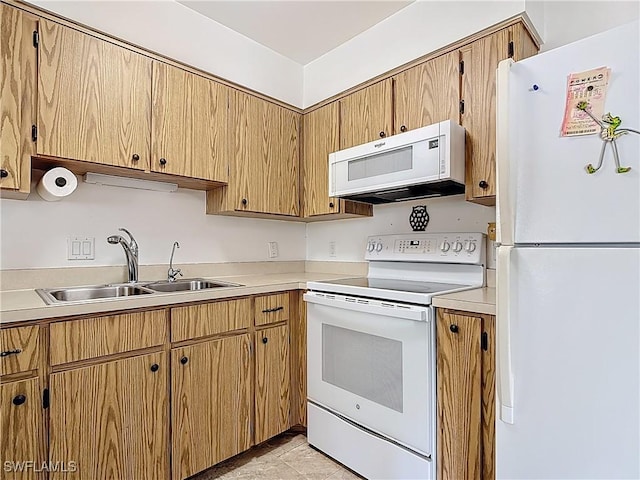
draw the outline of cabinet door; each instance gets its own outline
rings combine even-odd
[[[481,416],[482,398],[482,370],[481,347],[482,318],[448,313],[438,310],[437,323],[437,408],[438,416],[437,449],[439,453],[437,478],[444,480],[465,479],[482,479],[482,420]]]
[[[304,125],[303,146],[303,209],[305,217],[339,212],[340,203],[338,198],[329,197],[328,162],[329,154],[340,149],[339,138],[339,102],[334,102],[304,115],[303,120]]]
[[[232,159],[230,186],[226,194],[231,196],[226,202],[228,207],[240,211],[277,214],[297,216],[299,207],[298,196],[298,171],[299,153],[298,144],[299,114],[258,98],[239,91],[234,91],[231,95],[231,123],[233,130],[233,139],[230,155]]]
[[[75,460],[78,469],[70,474],[60,471],[50,473],[50,479],[69,478],[90,480],[112,478],[133,480],[146,479],[163,479],[168,477],[168,375],[166,353],[160,352],[52,374],[50,378],[50,461]]]
[[[30,158],[35,152],[35,144],[32,140],[31,129],[36,122],[36,85],[37,51],[33,44],[33,33],[39,29],[37,19],[17,9],[1,4],[0,9],[0,167],[0,189],[17,190],[28,192],[30,187]]]
[[[395,101],[394,122],[395,134],[446,120],[451,120],[459,124],[460,93],[459,52],[455,51],[428,61],[415,67],[408,69],[394,77]]]
[[[255,442],[257,444],[289,429],[290,403],[289,348],[289,329],[287,325],[278,326],[256,332],[256,372],[255,395],[255,415],[256,419]]]
[[[250,429],[252,396],[251,387],[251,342],[249,334],[245,334],[201,343],[172,350],[172,478],[176,480],[188,477],[248,449],[251,445],[251,433]]]
[[[41,467],[42,463],[41,453],[42,435],[42,413],[41,394],[38,377],[32,379],[3,384],[0,385],[0,464],[3,473],[2,478],[8,480],[19,479],[23,480],[39,478],[33,466]],[[31,462],[30,467],[24,462]]]
[[[463,78],[462,95],[464,102],[464,112],[461,117],[462,123],[466,130],[466,196],[468,200],[484,204],[495,204],[496,184],[495,179],[496,117],[496,70],[499,62],[509,57],[509,29],[504,29],[474,42],[461,51],[465,67]]]
[[[228,178],[227,138],[228,100],[229,88],[223,85],[172,66],[153,61],[153,120],[151,170],[189,177],[222,182],[227,182]]]
[[[37,150],[38,154],[139,169],[148,169],[150,152],[151,90],[151,59],[105,41],[46,20],[42,20],[40,37],[38,99],[38,135]]]
[[[347,96],[340,100],[340,149],[345,149],[357,145],[373,141],[392,134],[392,79],[386,79]]]

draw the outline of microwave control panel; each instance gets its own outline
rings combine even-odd
[[[484,264],[485,258],[485,235],[481,233],[414,233],[413,234],[372,236],[368,238],[365,255],[365,260],[388,261],[425,262]]]

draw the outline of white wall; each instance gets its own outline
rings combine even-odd
[[[201,69],[296,106],[302,106],[302,66],[290,59],[172,0],[134,1],[69,1],[29,0],[35,5],[109,34]]]
[[[408,233],[412,231],[408,221],[409,215],[414,205],[426,205],[430,220],[425,232],[476,232],[487,233],[487,223],[495,221],[495,208],[473,204],[465,201],[463,195],[420,200],[395,204],[379,205],[374,207],[374,216],[370,218],[313,223],[307,224],[307,260],[322,261],[364,261],[367,235]],[[335,258],[330,255],[330,242],[335,242]]]
[[[0,204],[0,220],[1,242],[0,269],[15,269],[82,266],[124,265],[125,259],[122,246],[107,244],[106,239],[109,235],[118,234],[118,226],[131,230],[140,246],[140,264],[168,264],[173,241],[179,241],[181,246],[175,257],[177,264],[193,263],[259,261],[269,261],[267,242],[278,241],[280,254],[275,260],[305,260],[305,225],[301,223],[205,215],[205,192],[181,189],[173,193],[167,193],[85,184],[79,179],[78,189],[70,196],[58,202],[45,202],[34,192],[27,201],[1,199]],[[67,261],[67,237],[76,235],[95,237],[96,257],[94,261]]]
[[[322,100],[421,56],[431,52],[524,11],[524,0],[506,1],[431,1],[419,0],[315,60],[304,67],[304,107],[310,106]]]

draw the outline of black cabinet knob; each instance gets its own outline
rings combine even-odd
[[[139,161],[140,158],[138,154],[133,154],[132,156],[132,160],[136,162]]]
[[[242,205],[246,206],[248,203],[247,199],[245,198],[243,198],[241,202],[242,204]]]
[[[3,169],[0,169],[0,178],[4,178],[8,177],[9,174],[7,170]]]
[[[16,396],[15,396],[12,401],[13,404],[17,406],[24,404],[26,401],[26,396],[21,394]]]
[[[459,327],[456,325],[455,324],[451,324],[449,328],[452,333],[458,333],[459,331]]]
[[[483,189],[484,189],[488,188],[489,184],[484,180],[483,180],[479,182],[479,187]]]
[[[407,127],[404,125],[403,124],[400,128],[401,133],[402,132],[406,132],[407,131]]]
[[[188,357],[184,356],[180,359],[180,363],[183,365],[187,364],[189,360],[188,361]]]
[[[330,202],[329,205],[330,208],[334,208],[334,203],[332,202]]]
[[[167,164],[167,160],[164,158],[160,158],[159,163],[163,166]]]
[[[268,338],[267,337],[263,337],[262,339],[262,343],[265,344],[269,343],[268,342]]]
[[[152,364],[150,368],[151,371],[153,372],[157,372],[159,369],[159,365],[157,364]]]
[[[383,138],[387,135],[386,134],[384,131],[381,131],[379,134],[380,137]]]

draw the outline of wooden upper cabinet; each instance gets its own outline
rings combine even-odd
[[[459,124],[460,81],[461,82],[459,69],[460,59],[459,52],[455,51],[435,58],[424,63],[404,71],[394,77],[394,93],[395,97],[394,122],[394,133],[399,133],[446,120],[451,120]]]
[[[340,149],[345,149],[357,145],[369,142],[392,134],[392,79],[386,79],[349,95],[339,100],[340,106]]]
[[[461,49],[461,57],[464,62],[464,71],[462,85],[462,97],[464,101],[464,112],[461,116],[462,124],[466,130],[466,198],[471,201],[487,205],[494,205],[496,192],[495,156],[496,140],[496,70],[499,62],[510,57],[519,60],[536,53],[537,48],[522,24],[518,24],[482,38]]]
[[[127,479],[168,479],[168,360],[165,352],[159,352],[56,373],[50,374],[50,407],[49,458],[52,462],[75,460],[78,469],[75,473],[59,471],[50,473],[49,479],[78,479],[87,480],[112,478]]]
[[[230,97],[230,175],[228,187],[209,191],[207,195],[207,210],[208,214],[243,212],[297,216],[299,211],[299,133],[300,115],[290,110],[237,90],[232,90]]]
[[[32,138],[31,126],[36,124],[36,94],[37,51],[34,46],[33,37],[38,28],[38,19],[17,9],[0,3],[0,177],[0,188],[28,193],[30,189],[30,157],[35,153],[36,145]]]
[[[150,59],[121,47],[47,20],[41,20],[39,62],[38,103],[38,131],[37,154],[81,160],[103,164],[140,169],[149,169],[151,130],[151,85],[152,63]]]
[[[171,395],[172,399],[172,480],[180,480],[191,476],[247,449],[252,445],[251,432],[252,404],[252,375],[251,340],[249,334],[244,334],[172,349]]]
[[[152,152],[151,157],[151,170],[165,173],[226,183],[228,179],[228,104],[229,88],[213,81],[170,65],[154,61],[153,66]]]

